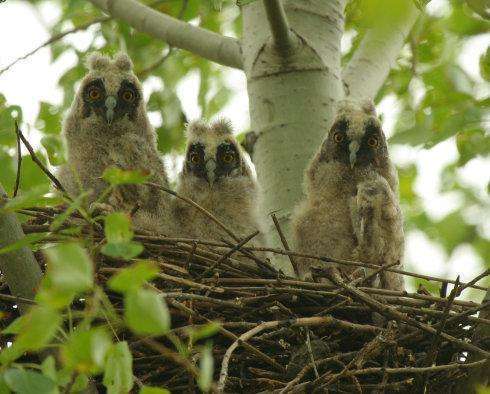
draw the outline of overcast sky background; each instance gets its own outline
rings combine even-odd
[[[62,99],[62,92],[56,84],[59,77],[65,70],[74,65],[76,58],[72,53],[63,54],[55,63],[51,64],[49,48],[44,48],[26,60],[20,62],[7,72],[0,76],[0,92],[5,95],[9,103],[21,106],[24,113],[25,129],[30,140],[35,142],[39,140],[39,134],[34,125],[41,101],[59,104]],[[416,163],[419,173],[416,183],[416,191],[423,200],[424,207],[433,218],[441,218],[458,206],[458,196],[438,193],[441,169],[457,157],[456,147],[452,138],[430,149],[414,148],[403,146],[391,147],[391,154],[395,162],[400,165]],[[58,10],[49,5],[41,9],[42,18],[27,4],[12,0],[0,4],[0,69],[15,59],[23,55],[50,37],[44,23],[56,20]],[[453,254],[449,260],[442,248],[432,243],[420,232],[411,232],[407,237],[405,264],[411,270],[432,275],[454,278],[460,273],[462,280],[469,280],[482,271],[483,262],[469,246],[462,245]],[[227,82],[234,92],[233,98],[221,114],[231,119],[237,130],[246,130],[249,126],[248,105],[245,76],[239,71],[225,68]],[[490,96],[490,84],[484,82],[479,75],[479,58],[490,43],[490,33],[470,39],[461,50],[460,64],[479,83],[478,96],[485,97]],[[488,198],[486,187],[490,180],[490,157],[471,160],[458,174],[463,182],[477,189],[484,198]],[[188,119],[198,118],[200,113],[197,101],[199,78],[197,73],[186,78],[180,85],[177,92]],[[384,120],[384,129],[388,137],[391,134],[397,110],[395,97],[386,97],[377,108]],[[83,51],[89,46],[90,28],[88,32],[80,32],[69,36],[65,39]],[[447,0],[433,0],[428,7],[428,12],[436,14],[447,11]],[[150,78],[144,85],[146,99],[154,89],[162,88],[159,80]],[[490,238],[490,212],[487,213],[482,231]],[[151,121],[156,127],[162,121],[159,116],[150,114]],[[348,33],[341,44],[345,47],[349,46],[352,38]]]

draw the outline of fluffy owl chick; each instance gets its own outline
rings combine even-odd
[[[397,196],[398,180],[396,171],[389,158],[385,136],[372,105],[361,105],[351,102],[343,102],[334,122],[321,147],[308,168],[306,176],[306,199],[298,206],[293,219],[293,230],[296,248],[301,252],[339,259],[354,260],[379,265],[401,264],[404,243],[403,220]],[[385,271],[380,276],[380,286],[389,289],[403,289],[403,281],[400,275]],[[311,266],[314,260],[300,259],[298,263],[302,277],[311,277]],[[345,266],[341,266],[342,273],[351,274],[353,270]]]
[[[177,193],[191,199],[210,212],[218,219],[225,224],[240,238],[246,237],[261,228],[257,210],[257,186],[250,169],[244,159],[244,155],[233,134],[231,126],[226,120],[220,120],[209,125],[201,121],[197,121],[190,124],[187,129],[187,145],[184,166],[179,178]],[[185,202],[180,201],[176,203],[175,215],[178,228],[182,235],[217,240],[229,237],[215,222]],[[260,240],[254,239],[252,243],[260,243]]]
[[[59,172],[60,180],[72,197],[78,195],[83,191],[91,191],[88,202],[93,203],[109,185],[100,178],[105,169],[112,166],[125,170],[144,170],[151,174],[150,181],[165,186],[167,185],[166,171],[157,151],[155,133],[149,122],[144,104],[141,84],[133,72],[131,60],[126,54],[117,54],[114,59],[95,53],[88,58],[88,73],[83,79],[64,123],[63,133],[67,144],[67,162]],[[169,200],[164,192],[142,185],[128,185],[120,187],[108,197],[108,202],[114,209],[131,211],[137,208],[133,218],[135,226],[140,229],[165,232],[165,228],[169,214]]]

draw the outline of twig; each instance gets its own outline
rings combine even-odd
[[[441,340],[441,332],[445,329],[448,317],[450,312],[451,306],[459,292],[459,274],[456,279],[456,283],[454,287],[450,293],[443,311],[443,315],[440,324],[438,324],[437,331],[432,343],[431,347],[428,352],[426,356],[425,363],[426,366],[431,366],[434,362],[437,356],[438,350]],[[428,381],[428,375],[425,380],[424,386],[426,386]]]
[[[272,212],[271,216],[277,231],[279,235],[284,248],[286,251],[290,251],[289,245],[285,236],[281,228],[277,218],[275,214],[273,213]],[[291,254],[287,254],[290,261],[294,271],[296,277],[299,277],[299,272],[297,263],[294,258]]]
[[[156,61],[152,64],[144,69],[140,70],[141,71],[136,72],[136,74],[140,79],[144,78],[153,71],[157,68],[161,66],[171,55],[173,52],[175,48],[169,46],[167,53],[160,58],[160,59]],[[177,19],[181,20],[183,16],[188,5],[188,0],[183,0],[181,9],[180,10],[177,16]]]
[[[145,339],[141,339],[141,342],[164,356],[164,357],[169,359],[175,363],[185,368],[193,377],[198,378],[199,376],[199,370],[192,364],[191,364],[189,360],[181,356],[177,353],[169,349],[160,343],[148,338],[143,338]]]
[[[460,296],[461,294],[466,288],[471,287],[479,281],[485,277],[490,275],[490,269],[488,269],[467,283],[459,285],[458,291],[456,295],[456,296]]]
[[[21,172],[22,158],[21,147],[21,143],[20,136],[19,136],[17,124],[16,123],[15,131],[16,135],[17,151],[17,168],[16,179],[13,193],[13,197],[16,197],[19,189],[20,184]]]
[[[338,274],[333,273],[329,275],[329,279],[337,285],[342,287],[349,292],[353,296],[369,306],[375,311],[388,318],[389,320],[394,319],[398,321],[402,321],[410,325],[418,328],[431,334],[437,334],[437,330],[430,326],[408,317],[407,315],[400,312],[388,305],[382,303],[374,299],[364,292],[347,284],[345,284]],[[462,349],[477,353],[486,357],[490,357],[490,353],[462,340],[461,340],[443,332],[439,333],[444,339],[457,345]]]
[[[15,126],[16,132],[22,141],[25,147],[27,148],[34,163],[36,163],[40,169],[44,172],[53,183],[57,189],[65,193],[66,193],[64,188],[59,181],[46,167],[37,157],[34,150],[28,141],[22,133],[19,127],[17,122],[15,122]]]
[[[147,182],[146,185],[151,186],[157,188],[178,198],[184,201],[192,206],[201,212],[210,219],[214,222],[222,229],[232,238],[238,243],[242,240],[236,236],[233,231],[224,224],[210,212],[192,200],[186,197],[181,195],[176,192],[161,185],[151,182]]]
[[[272,36],[275,47],[282,56],[287,56],[290,52],[293,45],[288,20],[283,6],[280,0],[265,0],[263,1]]]
[[[55,42],[60,40],[66,36],[75,33],[79,31],[85,30],[89,27],[95,24],[109,21],[112,18],[103,16],[105,17],[100,17],[81,25],[61,33],[54,35],[47,40],[24,55],[16,59],[0,70],[0,75],[7,71],[16,64],[20,61],[24,60],[31,56],[37,52],[41,49]]]
[[[253,247],[248,250],[267,252],[283,255],[291,255],[297,257],[311,259],[331,263],[350,266],[363,267],[375,269],[379,269],[378,265],[347,260],[337,259],[329,257],[315,255],[284,250],[283,249],[264,247]],[[415,273],[393,268],[385,268],[386,271],[397,273],[399,274],[442,283],[446,282],[454,284],[454,280],[440,278],[422,274]],[[487,291],[487,287],[479,286],[474,284],[468,287],[471,287],[480,290]],[[461,283],[461,285],[465,285],[467,283]]]
[[[217,260],[208,270],[204,271],[204,273],[200,276],[202,277],[206,276],[209,272],[211,272],[215,269],[220,266],[220,264],[227,260],[230,257],[237,251],[241,249],[242,247],[243,246],[260,233],[259,231],[255,231],[255,232],[251,234],[238,243],[232,248]]]

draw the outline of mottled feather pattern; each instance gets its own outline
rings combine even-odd
[[[98,54],[93,54],[87,59],[88,72],[81,82],[70,110],[64,122],[63,131],[67,146],[68,160],[58,173],[69,194],[76,196],[81,192],[91,190],[89,203],[94,202],[108,186],[101,178],[104,171],[112,166],[127,170],[136,169],[147,171],[151,174],[150,181],[164,186],[168,185],[166,171],[156,146],[156,135],[148,119],[142,96],[142,86],[132,70],[132,62],[126,54],[117,54],[114,59]],[[153,232],[168,233],[172,222],[169,205],[171,201],[167,193],[142,185],[119,186],[108,198],[107,202],[117,209],[128,211],[137,210],[133,218],[136,228]],[[111,123],[104,117],[109,113],[108,100],[113,100],[112,114],[120,112]],[[95,93],[90,89],[93,84]]]
[[[397,264],[401,265],[404,241],[402,216],[397,196],[398,182],[396,171],[389,158],[384,135],[379,121],[374,114],[373,106],[351,102],[342,102],[332,127],[319,150],[313,159],[306,173],[306,195],[295,211],[292,223],[295,248],[300,252],[346,260],[361,261],[377,265]],[[391,289],[403,289],[403,281],[400,275],[385,271],[381,276],[381,287]],[[303,278],[312,278],[312,266],[325,266],[310,259],[298,259],[300,273]],[[351,275],[355,268],[344,266],[339,267],[344,274]]]

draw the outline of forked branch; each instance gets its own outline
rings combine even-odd
[[[123,20],[136,29],[166,42],[171,46],[187,50],[195,54],[207,59],[223,65],[240,69],[242,68],[242,60],[240,44],[236,39],[222,36],[218,34],[202,28],[195,26],[154,10],[134,0],[89,0],[96,6],[116,18]]]
[[[286,56],[290,53],[292,46],[292,40],[288,20],[283,6],[280,0],[264,0],[264,5],[271,32],[274,45],[281,55]]]

